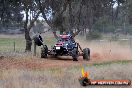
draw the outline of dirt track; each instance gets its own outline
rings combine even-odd
[[[46,59],[44,59],[37,57],[30,57],[18,59],[19,58],[5,58],[0,60],[0,67],[3,69],[18,68],[25,69],[23,68],[32,69],[42,69],[56,67],[67,67],[73,65],[71,66],[78,65],[89,64],[98,63],[106,61],[124,60],[126,60],[126,57],[125,59],[121,58],[118,58],[122,56],[121,55],[119,56],[115,54],[115,57],[113,53],[113,55],[110,55],[106,53],[105,54],[103,53],[101,54],[97,52],[95,54],[94,51],[91,55],[91,60],[89,61],[84,61],[82,57],[79,57],[77,63],[76,61],[72,61],[72,58],[70,57],[65,57],[67,56],[63,57],[53,58],[50,57]],[[132,58],[128,59],[131,60],[131,59]]]
[[[36,69],[42,69],[46,68],[59,67],[64,67],[72,65],[81,65],[82,63],[89,64],[95,62],[93,61],[83,61],[82,57],[81,59],[80,57],[78,62],[76,62],[72,61],[72,58],[70,57],[67,58],[67,57],[50,58],[46,59],[42,59],[34,57],[35,58],[29,59],[20,59],[22,60],[18,59],[4,59],[0,60],[0,67],[4,69],[17,68],[21,68]]]
[[[84,61],[82,57],[79,57],[77,62],[72,60],[72,57],[66,57],[68,56],[63,57],[53,58],[49,57],[46,59],[40,58],[39,56],[35,57],[31,56],[33,55],[26,56],[22,58],[18,57],[13,58],[11,57],[0,59],[0,69],[5,69],[16,68],[20,69],[18,68],[25,69],[23,68],[32,69],[42,69],[56,67],[65,67],[77,65],[89,64],[98,63],[109,61],[126,60],[132,60],[131,50],[130,52],[129,50],[124,48],[124,49],[122,48],[118,49],[120,48],[108,47],[107,49],[99,47],[96,47],[90,46],[91,52],[91,60],[89,61]],[[111,52],[110,50],[111,48]]]
[[[21,57],[16,57],[14,58],[10,57],[6,58],[2,57],[2,59],[0,59],[0,69],[5,69],[16,68],[20,69],[18,68],[25,69],[23,68],[32,69],[42,69],[56,67],[65,67],[77,65],[89,64],[98,63],[109,61],[126,60],[132,60],[132,57],[131,52],[125,51],[124,52],[119,50],[113,51],[104,51],[100,49],[97,49],[95,52],[94,47],[92,51],[91,49],[91,60],[89,61],[84,61],[82,57],[79,57],[77,62],[72,60],[72,57],[66,57],[68,56],[63,57],[53,58],[49,57],[46,59],[38,57],[33,57],[30,55],[26,57],[20,58]]]

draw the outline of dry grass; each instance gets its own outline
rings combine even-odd
[[[62,67],[55,68],[51,68],[43,70],[38,70],[40,69],[34,70],[27,70],[26,68],[24,69],[16,69],[0,70],[0,88],[84,88],[79,84],[78,79],[81,75],[81,67],[83,66],[70,66],[72,67],[68,67],[60,68]],[[107,64],[89,65],[83,65],[85,68],[85,70],[90,72],[90,78],[93,79],[128,79],[132,80],[132,64],[130,63],[124,63],[126,64],[118,63],[110,63],[112,64]],[[111,86],[90,86],[87,88],[115,88],[114,86],[110,87]],[[124,88],[124,86],[115,86],[118,88]],[[127,88],[131,88],[132,86],[128,86]]]

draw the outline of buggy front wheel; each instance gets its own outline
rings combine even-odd
[[[48,54],[48,48],[45,44],[41,49],[41,58],[47,58]]]
[[[83,48],[83,59],[86,60],[90,60],[90,49],[89,48],[85,48],[84,50]]]
[[[72,55],[73,61],[79,61],[77,60],[78,56],[78,51],[75,47],[72,51]]]

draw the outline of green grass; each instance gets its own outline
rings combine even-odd
[[[9,52],[14,51],[14,42],[15,44],[15,51],[20,51],[18,52],[25,51],[26,42],[24,38],[0,38],[0,52]],[[54,45],[56,40],[54,37],[46,37],[43,39],[45,44],[49,47],[52,45]]]
[[[3,45],[7,46],[5,45],[9,46],[7,45],[13,45],[15,41],[16,44],[23,45],[24,42],[25,44],[25,40],[22,38],[0,38],[0,43],[1,47]]]
[[[118,60],[116,61],[112,61],[99,63],[94,63],[93,66],[104,66],[114,64],[123,64],[121,65],[126,64],[132,63],[132,60]]]
[[[73,66],[66,69],[73,71],[73,68],[75,72],[75,70],[78,71],[76,70],[81,70],[82,67],[90,68],[91,67],[98,67],[96,68],[101,67],[103,67],[117,64],[120,65],[125,65],[132,64],[132,60],[119,60],[115,61],[110,61],[102,62],[98,63],[98,62],[91,64],[83,64],[80,66]]]
[[[25,42],[24,38],[0,38],[0,51],[2,52],[9,51],[13,51],[14,49],[14,44],[15,42],[15,47],[16,51],[19,51],[24,50],[25,46]]]

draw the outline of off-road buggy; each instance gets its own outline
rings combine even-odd
[[[60,35],[58,38],[57,42],[51,49],[50,51],[47,46],[48,45],[44,45],[40,39],[38,38],[40,37],[35,37],[34,40],[37,45],[40,46],[42,45],[43,47],[41,49],[41,58],[47,58],[48,55],[51,55],[55,57],[58,56],[72,56],[74,62],[75,61],[79,61],[77,60],[78,56],[83,56],[83,59],[86,60],[90,60],[90,49],[88,48],[86,48],[82,50],[81,45],[80,47],[79,43],[75,42],[71,35],[67,34],[69,35]]]

